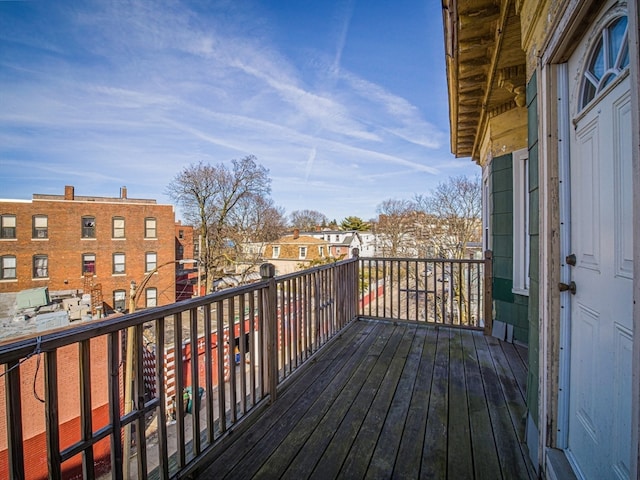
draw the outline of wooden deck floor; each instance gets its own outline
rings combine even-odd
[[[502,342],[473,331],[365,321],[355,322],[284,389],[275,403],[208,466],[199,478],[260,478],[319,479],[344,478],[522,479],[535,478],[522,443],[525,411],[526,349]]]

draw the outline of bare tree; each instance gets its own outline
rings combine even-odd
[[[318,226],[325,226],[328,222],[328,218],[320,212],[313,210],[297,210],[289,213],[289,223],[291,227],[306,231],[312,231]]]
[[[286,230],[286,220],[283,208],[275,206],[272,199],[251,195],[241,200],[238,204],[238,208],[234,210],[231,216],[229,237],[231,241],[230,243],[234,250],[233,255],[227,256],[227,260],[234,264],[236,273],[241,275],[240,282],[244,284],[247,275],[255,269],[254,267],[262,261],[264,247],[267,243],[275,240],[283,235]]]
[[[471,178],[465,176],[449,177],[447,182],[440,183],[430,195],[415,195],[414,203],[421,221],[417,222],[421,229],[421,235],[418,235],[418,241],[425,250],[429,250],[440,256],[461,259],[467,255],[470,243],[479,242],[481,238],[481,183],[478,176]]]
[[[377,208],[379,216],[376,228],[376,232],[379,243],[379,247],[383,256],[389,256],[394,257],[406,255],[410,253],[414,242],[412,234],[415,207],[413,203],[407,200],[389,199],[382,202]]]
[[[481,242],[481,183],[479,177],[471,178],[463,176],[449,178],[447,182],[440,183],[429,196],[415,196],[415,203],[422,221],[418,223],[423,227],[422,235],[418,237],[419,242],[436,251],[438,256],[459,259],[465,258],[471,250],[469,244]],[[443,280],[448,280],[450,292],[454,299],[454,303],[459,309],[458,313],[461,323],[469,322],[467,306],[469,299],[468,285],[473,285],[478,281],[477,272],[463,268],[461,264],[443,265]]]
[[[270,179],[266,168],[257,164],[255,156],[248,156],[240,160],[233,160],[231,169],[221,163],[215,166],[201,162],[185,167],[168,186],[167,193],[176,203],[182,207],[185,220],[198,228],[202,243],[202,248],[200,254],[201,268],[204,275],[204,285],[206,293],[212,290],[215,275],[219,275],[226,261],[225,256],[229,247],[228,235],[231,231],[230,224],[231,216],[242,200],[265,197],[270,194]]]

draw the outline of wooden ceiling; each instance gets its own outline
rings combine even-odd
[[[514,0],[443,0],[443,12],[450,110],[451,142],[452,152],[458,157],[470,157],[479,162],[479,146],[490,119],[517,107],[524,107],[526,102],[525,90],[526,78],[525,55],[521,47],[520,19],[516,12]]]

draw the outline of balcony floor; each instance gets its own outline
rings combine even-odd
[[[246,430],[229,437],[230,444],[208,467],[199,478],[432,478],[438,479],[505,478],[536,478],[523,445],[525,415],[526,349],[499,341],[476,331],[431,327],[360,320],[353,323],[285,386],[272,406]]]

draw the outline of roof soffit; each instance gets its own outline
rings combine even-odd
[[[470,156],[478,162],[479,148],[488,120],[494,116],[524,105],[526,74],[524,53],[521,48],[520,21],[515,9],[515,0],[451,0],[445,3],[443,11],[447,54],[447,74],[449,86],[451,145],[453,153],[458,157]]]

